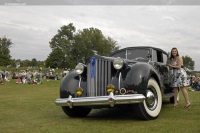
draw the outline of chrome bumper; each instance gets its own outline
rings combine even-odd
[[[145,97],[145,96],[141,94],[137,94],[121,95],[114,95],[113,93],[109,93],[111,94],[107,96],[88,97],[72,98],[71,94],[69,97],[69,98],[56,99],[55,102],[56,105],[61,106],[69,106],[71,109],[74,106],[82,106],[99,105],[110,105],[112,107],[117,104],[127,104],[140,103],[144,101]]]

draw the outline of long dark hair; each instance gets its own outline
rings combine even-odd
[[[170,57],[171,61],[174,57],[172,53],[172,52],[174,49],[177,50],[177,56],[179,56],[179,54],[177,48],[173,47],[175,48],[172,48]]]

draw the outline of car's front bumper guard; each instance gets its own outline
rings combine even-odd
[[[140,94],[121,95],[115,95],[111,92],[108,96],[104,96],[90,97],[86,97],[72,98],[71,94],[69,97],[69,98],[56,99],[55,101],[56,105],[61,106],[69,106],[71,109],[74,106],[82,106],[99,105],[111,105],[109,106],[114,107],[115,104],[127,104],[140,103],[144,101],[145,97],[144,95]]]

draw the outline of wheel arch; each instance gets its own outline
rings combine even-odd
[[[161,90],[161,86],[160,81],[158,75],[157,75],[154,73],[150,75],[149,79],[152,78],[157,82]]]
[[[158,73],[154,70],[153,70],[149,76],[149,79],[152,78],[158,83],[162,96],[164,95],[163,85],[162,81],[161,81]]]

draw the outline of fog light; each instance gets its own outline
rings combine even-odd
[[[79,88],[76,89],[76,94],[79,96],[81,96],[83,92],[83,89],[79,87]]]
[[[113,94],[115,87],[115,86],[111,84],[110,83],[107,87],[107,92],[110,93],[112,92]]]

